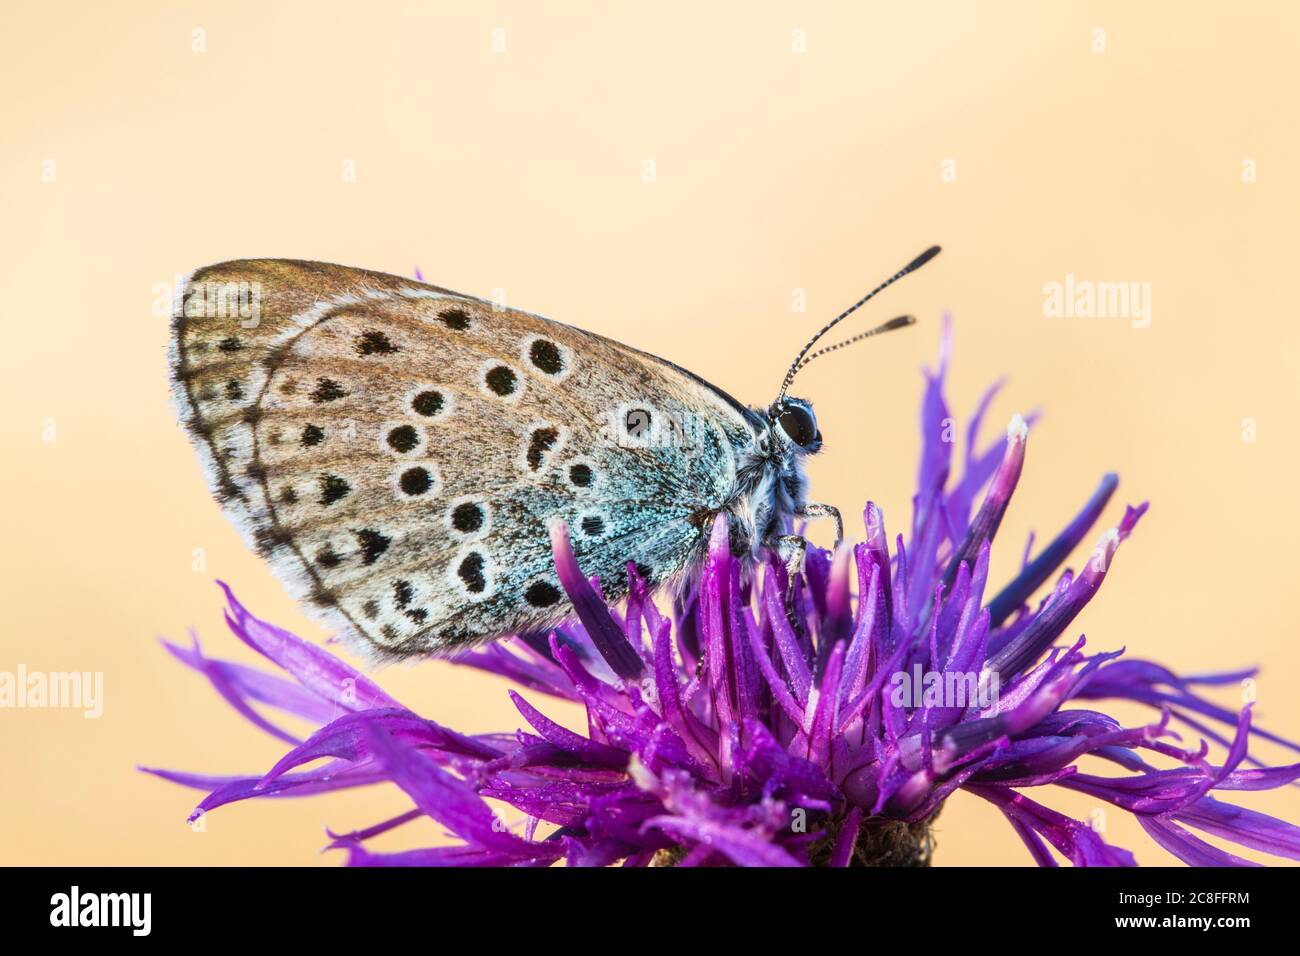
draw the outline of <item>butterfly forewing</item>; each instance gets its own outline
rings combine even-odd
[[[399,277],[324,264],[279,260],[247,260],[212,266],[192,275],[179,302],[173,344],[173,377],[178,402],[207,464],[211,486],[249,539],[302,599],[327,612],[332,623],[384,655],[437,653],[506,634],[541,630],[571,610],[553,573],[547,526],[556,517],[567,522],[583,572],[600,576],[610,599],[622,594],[629,560],[656,584],[680,574],[696,555],[709,520],[734,488],[736,452],[753,439],[746,413],[734,401],[669,363],[575,328]]]

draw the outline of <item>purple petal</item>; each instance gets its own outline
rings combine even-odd
[[[350,711],[378,708],[401,708],[400,704],[384,692],[368,678],[324,650],[282,629],[260,620],[247,611],[224,582],[218,582],[228,600],[227,624],[240,639],[294,677],[304,687],[323,700]]]
[[[1172,819],[1241,845],[1291,859],[1300,860],[1300,828],[1279,819],[1248,809],[1221,802],[1205,795],[1189,806],[1173,814]]]
[[[1259,865],[1219,849],[1193,835],[1170,820],[1161,817],[1138,814],[1137,821],[1142,827],[1158,844],[1183,861],[1194,866],[1214,866],[1251,867]]]
[[[805,865],[778,846],[772,843],[764,836],[734,826],[679,816],[665,815],[649,819],[646,825],[671,834],[676,838],[701,843],[722,854],[740,866],[777,867],[799,867]]]
[[[616,675],[626,680],[638,680],[645,669],[640,656],[632,646],[600,597],[580,570],[573,553],[567,524],[557,520],[550,525],[550,534],[554,563],[560,582],[597,649]]]
[[[1004,685],[1010,676],[1018,673],[1033,662],[1064,630],[1096,593],[1106,575],[1116,550],[1136,522],[1135,518],[1130,522],[1122,522],[1120,527],[1112,530],[1103,535],[1086,568],[1073,582],[1066,593],[1050,603],[1019,636],[992,656],[987,663],[987,669],[1001,672]]]

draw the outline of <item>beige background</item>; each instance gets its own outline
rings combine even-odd
[[[1280,3],[872,4],[542,4],[236,3],[30,4],[8,11],[0,40],[0,240],[4,309],[0,668],[103,671],[106,701],[101,720],[62,711],[0,711],[0,858],[21,863],[325,863],[323,829],[367,825],[404,806],[393,790],[223,808],[196,834],[183,823],[196,795],[135,772],[136,762],[214,772],[263,771],[284,748],[245,724],[154,642],[196,626],[213,652],[251,659],[223,630],[215,576],[230,581],[254,611],[316,639],[322,637],[220,515],[168,406],[159,286],[201,264],[248,255],[317,258],[405,274],[418,264],[433,282],[541,312],[662,354],[756,404],[770,400],[788,361],[811,330],[932,241],[946,252],[858,323],[913,311],[921,327],[819,362],[800,382],[817,405],[828,448],[812,469],[816,494],[855,515],[872,495],[897,531],[909,521],[921,364],[933,361],[942,310],[956,314],[954,410],[964,415],[982,387],[1002,372],[1012,379],[992,418],[1043,405],[993,576],[1010,574],[1031,528],[1052,535],[1110,468],[1124,479],[1107,521],[1129,500],[1154,502],[1096,601],[1076,623],[1096,650],[1122,646],[1190,672],[1263,662],[1257,713],[1266,726],[1299,736],[1296,570],[1300,339],[1292,286],[1300,261],[1299,15]],[[510,729],[520,723],[500,682],[438,662],[384,672],[383,684],[414,709],[464,730]],[[975,798],[957,796],[939,819],[939,863],[1025,864],[1029,858],[998,814]],[[1152,283],[1153,323],[1043,317],[1043,285],[1065,278]],[[1150,864],[1169,861],[1120,811],[1109,813],[1109,836]],[[1300,819],[1295,791],[1244,796],[1250,806]],[[1086,817],[1092,802],[1061,793],[1051,804]],[[791,312],[793,289],[807,289],[808,312]],[[434,826],[380,844],[406,847]],[[657,181],[642,182],[643,160],[656,162]],[[804,30],[807,53],[792,51],[793,30]],[[343,161],[355,160],[357,182],[343,182]],[[1243,182],[1243,161],[1256,162],[1257,182]]]

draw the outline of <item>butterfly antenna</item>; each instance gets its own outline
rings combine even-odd
[[[942,249],[936,245],[927,249],[899,271],[887,279],[829,322],[811,338],[795,358],[787,372],[776,401],[778,405],[784,400],[788,389],[799,371],[817,357],[880,333],[914,324],[916,320],[910,316],[901,316],[868,331],[810,354],[813,347],[825,334],[883,290],[910,273],[915,271],[935,257]]]

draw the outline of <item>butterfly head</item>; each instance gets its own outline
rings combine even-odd
[[[767,416],[768,429],[775,443],[781,443],[798,454],[814,454],[822,448],[822,438],[811,404],[805,400],[789,397],[787,391],[800,370],[819,357],[879,334],[914,324],[916,320],[910,315],[899,316],[878,326],[839,342],[813,351],[814,346],[832,329],[887,287],[927,263],[939,253],[940,246],[932,246],[830,321],[807,342],[789,367],[776,399],[769,408]]]
[[[798,372],[816,358],[881,333],[908,326],[916,322],[912,316],[900,316],[872,329],[813,352],[814,345],[826,334],[885,288],[927,263],[939,253],[940,247],[933,245],[829,322],[808,341],[789,367],[776,399],[768,409],[767,423],[772,445],[796,456],[815,454],[822,448],[822,436],[810,403],[787,395],[788,390]]]
[[[788,444],[797,454],[815,454],[822,448],[822,436],[811,404],[805,400],[787,396],[770,406],[768,416],[771,433]]]

